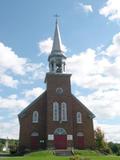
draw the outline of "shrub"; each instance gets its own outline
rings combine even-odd
[[[32,151],[26,147],[27,146],[22,145],[18,147],[18,153],[21,155],[25,155],[23,154],[29,153]]]
[[[10,154],[14,154],[17,153],[17,146],[15,145],[10,145],[9,148]]]
[[[114,154],[119,155],[120,155],[120,144],[111,142],[109,142],[108,145],[111,149]]]
[[[99,151],[104,154],[107,155],[108,154],[112,154],[112,152],[110,148],[108,147],[104,147],[106,148],[101,148]]]

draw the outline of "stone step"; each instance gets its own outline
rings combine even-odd
[[[73,154],[72,150],[55,150],[54,153],[56,156],[72,156]]]

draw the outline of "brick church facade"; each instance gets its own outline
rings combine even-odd
[[[19,138],[20,146],[24,146],[24,147],[36,150],[39,149],[61,149],[76,148],[80,149],[89,148],[94,148],[94,135],[93,122],[94,114],[71,93],[71,80],[70,82],[71,74],[65,73],[65,63],[66,57],[63,52],[61,46],[61,40],[58,22],[56,19],[54,38],[52,50],[48,58],[49,66],[49,71],[46,75],[45,79],[46,87],[46,91],[37,98],[18,115],[19,120],[20,124],[20,133]]]

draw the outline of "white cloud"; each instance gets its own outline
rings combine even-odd
[[[31,100],[32,101],[41,94],[44,90],[42,88],[38,87],[37,87],[30,90],[25,91],[21,94],[24,95],[24,98],[19,98],[21,97],[14,94],[7,97],[6,98],[0,97],[0,107],[1,111],[3,108],[4,112],[3,113],[1,117],[0,115],[0,128],[2,128],[2,132],[0,132],[0,137],[3,138],[17,138],[18,140],[19,136],[19,126],[18,119],[17,115],[26,107],[30,104]],[[9,121],[6,120],[8,119],[5,119],[9,117]],[[7,114],[7,116],[6,117],[6,112]]]
[[[14,95],[12,95],[5,98],[1,97],[0,98],[0,108],[2,109],[6,109],[10,110],[19,111],[26,107],[28,105],[28,101],[24,100],[26,99],[21,99]]]
[[[0,121],[0,128],[2,128],[2,132],[0,132],[0,138],[7,138],[7,137],[11,139],[11,138],[16,139],[20,138],[19,137],[19,128],[18,119],[16,118],[17,119],[12,119],[8,122],[2,121]]]
[[[115,20],[120,20],[120,1],[118,0],[107,0],[105,6],[99,10],[99,13],[104,16],[108,18],[108,19],[112,21]]]
[[[120,56],[120,32],[116,34],[115,34],[113,38],[112,43],[106,50],[104,54],[109,55],[107,56],[113,57]]]
[[[102,71],[105,65],[107,65],[107,59],[106,61],[102,60],[100,61],[104,61],[103,65],[99,65],[99,61],[96,60],[96,51],[92,49],[88,48],[85,52],[83,52],[77,55],[73,55],[73,56],[67,59],[67,69],[73,74],[72,77],[72,82],[79,86],[83,86],[87,88],[91,87],[93,88],[97,88],[100,82],[101,83],[102,83],[104,78],[104,83],[106,83],[104,77],[101,75],[103,71]],[[96,66],[100,67],[99,68],[99,71],[98,68]],[[98,81],[95,80],[99,79],[98,80]]]
[[[90,13],[88,12],[93,12],[93,10],[92,5],[86,5],[82,3],[77,4],[85,11],[83,12]]]
[[[27,79],[26,77],[30,77],[30,79],[36,80],[45,78],[44,77],[46,69],[47,70],[44,64],[43,63],[39,63],[39,64],[29,62],[28,59],[20,57],[9,47],[8,47],[1,42],[0,43],[0,84],[4,85],[8,87],[11,87],[16,88],[20,81],[19,82],[18,78],[23,77],[25,77]],[[32,74],[32,76],[29,75]],[[28,83],[30,82],[28,81],[27,81]],[[15,77],[18,76],[17,78]]]
[[[48,39],[41,41],[38,43],[40,51],[40,53],[42,53],[43,55],[43,53],[48,55],[48,53],[49,55],[52,49],[53,41],[50,37]],[[63,51],[66,52],[67,50],[66,46],[62,44],[62,46],[61,46]]]
[[[0,120],[0,129],[2,129],[2,131],[0,131],[0,137],[3,138],[15,138],[13,139],[17,138],[18,140],[19,134],[19,127],[18,118],[17,116],[19,112],[20,114],[20,111],[28,105],[28,102],[26,100],[18,98],[17,95],[11,95],[5,98],[1,97],[0,98],[0,108],[1,112],[3,110],[2,114],[2,118]]]
[[[120,129],[120,125],[118,124],[108,124],[104,123],[106,124],[102,124],[98,123],[95,119],[94,124],[95,128],[100,127],[105,134],[105,137],[106,141],[111,142],[111,141],[116,143],[120,143],[120,135],[119,137]]]
[[[12,74],[13,72],[13,74],[24,75],[25,73],[25,65],[27,61],[25,58],[18,57],[15,53],[11,48],[6,46],[1,42],[0,43],[0,84],[4,85],[8,87],[13,87],[13,88],[17,87],[17,86],[19,82],[17,79],[16,80]],[[11,72],[10,73],[10,74],[7,73]]]
[[[21,97],[15,94],[10,95],[7,97],[6,98],[0,97],[0,109],[4,109],[13,110],[17,112],[19,112],[24,108],[32,101],[39,96],[44,92],[44,89],[39,87],[37,87],[30,90],[27,90],[21,93],[23,97],[24,94],[24,98],[22,97],[23,98],[19,98]]]
[[[31,90],[24,91],[23,93],[27,99],[31,101],[32,100],[41,95],[44,91],[44,89],[39,87],[35,87],[37,88],[34,88]]]
[[[0,84],[2,84],[9,87],[16,88],[18,84],[18,80],[14,80],[13,77],[6,74],[1,73],[0,78]]]
[[[96,114],[97,118],[102,119],[102,118],[106,119],[120,116],[120,106],[119,108],[120,101],[119,97],[120,97],[120,58],[119,51],[120,43],[119,38],[120,32],[113,37],[112,44],[109,45],[105,50],[101,50],[99,54],[97,51],[89,48],[85,51],[80,53],[77,55],[73,55],[67,59],[67,70],[72,73],[72,83],[76,85],[81,88],[85,88],[94,92],[88,92],[89,94],[85,96],[80,95],[78,90],[77,95],[82,102],[91,110]],[[115,46],[118,53],[114,54],[114,50],[110,50],[111,46]],[[111,58],[112,56],[112,60],[111,62]]]
[[[50,37],[47,39],[39,42],[39,48],[41,53],[44,53],[48,55],[49,54],[50,54],[52,47],[53,41]]]
[[[24,66],[26,64],[27,60],[24,58],[18,57],[16,53],[15,55],[15,53],[11,48],[6,46],[2,43],[0,41],[0,68],[3,68],[5,70],[10,70],[14,73],[22,75],[25,73]]]
[[[32,76],[29,76],[30,80],[41,80],[42,79],[43,80],[45,76],[45,74],[47,71],[47,67],[42,63],[37,64],[33,63],[27,63],[26,66],[25,70],[27,74],[30,74]]]
[[[67,70],[69,70],[72,74],[73,72],[72,78],[72,82],[81,87],[88,88],[98,89],[99,88],[107,89],[112,88],[116,89],[120,87],[120,82],[119,84],[120,78],[120,64],[119,66],[120,60],[120,51],[119,53],[120,47],[120,33],[118,33],[114,36],[113,37],[112,44],[111,44],[104,50],[100,51],[100,53],[97,53],[97,51],[89,48],[85,51],[80,53],[77,55],[73,55],[67,59]],[[111,58],[106,57],[106,55],[114,58],[112,62],[110,59]]]
[[[120,101],[119,96],[120,98],[120,89],[116,90],[104,90],[98,89],[98,90],[92,93],[87,96],[79,96],[79,99],[87,106],[88,106],[91,111],[93,111],[97,118],[98,119],[100,120],[105,119],[103,120],[108,119],[118,117],[120,116],[120,106],[119,108]]]

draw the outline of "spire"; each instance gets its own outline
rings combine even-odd
[[[57,17],[59,16],[56,16],[56,23],[55,27],[54,38],[53,43],[52,52],[50,53],[58,51],[56,52],[62,52],[62,46],[60,33],[59,28],[58,22],[58,18]]]
[[[58,17],[56,14],[56,21],[55,28],[54,37],[52,49],[51,53],[48,58],[49,64],[49,71],[52,73],[61,73],[65,72],[65,62],[66,56],[63,54],[62,47],[61,39],[60,34],[58,22]]]

